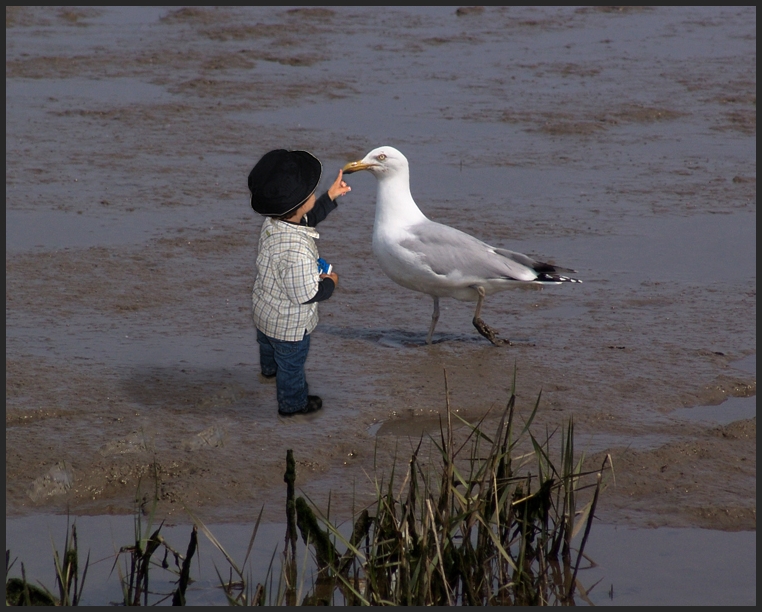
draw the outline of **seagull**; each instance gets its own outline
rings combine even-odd
[[[398,150],[388,145],[371,150],[363,159],[345,164],[343,174],[366,170],[377,178],[377,199],[372,241],[373,252],[386,275],[403,287],[430,295],[434,306],[426,343],[430,344],[439,316],[439,298],[446,297],[476,303],[473,324],[479,333],[495,345],[511,344],[508,340],[498,338],[498,333],[481,320],[481,310],[486,296],[520,285],[578,283],[583,281],[566,275],[576,271],[533,260],[527,255],[491,246],[460,230],[428,219],[417,206],[410,192],[408,159]]]

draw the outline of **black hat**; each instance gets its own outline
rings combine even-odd
[[[279,149],[266,153],[253,168],[248,177],[248,186],[251,193],[251,206],[257,212],[266,216],[281,216],[289,213],[299,207],[317,188],[322,172],[322,164],[315,156],[305,151],[291,151]]]

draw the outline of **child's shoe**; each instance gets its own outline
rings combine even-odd
[[[322,408],[322,399],[318,396],[312,395],[308,395],[308,400],[307,404],[303,409],[296,411],[290,412],[286,412],[278,410],[279,415],[286,417],[291,416],[303,414],[307,414],[315,412]]]

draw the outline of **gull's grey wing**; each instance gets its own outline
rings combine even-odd
[[[457,273],[463,276],[481,279],[510,279],[522,281],[531,281],[537,278],[537,273],[519,259],[498,254],[496,249],[472,236],[454,228],[434,222],[429,221],[415,225],[409,229],[411,236],[400,241],[399,245],[414,254],[420,262],[426,265],[436,274],[446,276]],[[525,261],[534,261],[525,256]]]

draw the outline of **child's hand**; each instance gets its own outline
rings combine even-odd
[[[337,178],[328,190],[328,194],[331,200],[335,200],[337,197],[342,196],[351,191],[351,187],[346,184],[342,179],[343,171],[340,169]]]
[[[319,276],[321,280],[325,278],[331,278],[333,281],[336,288],[338,285],[338,275],[333,272],[329,274],[320,274]]]

